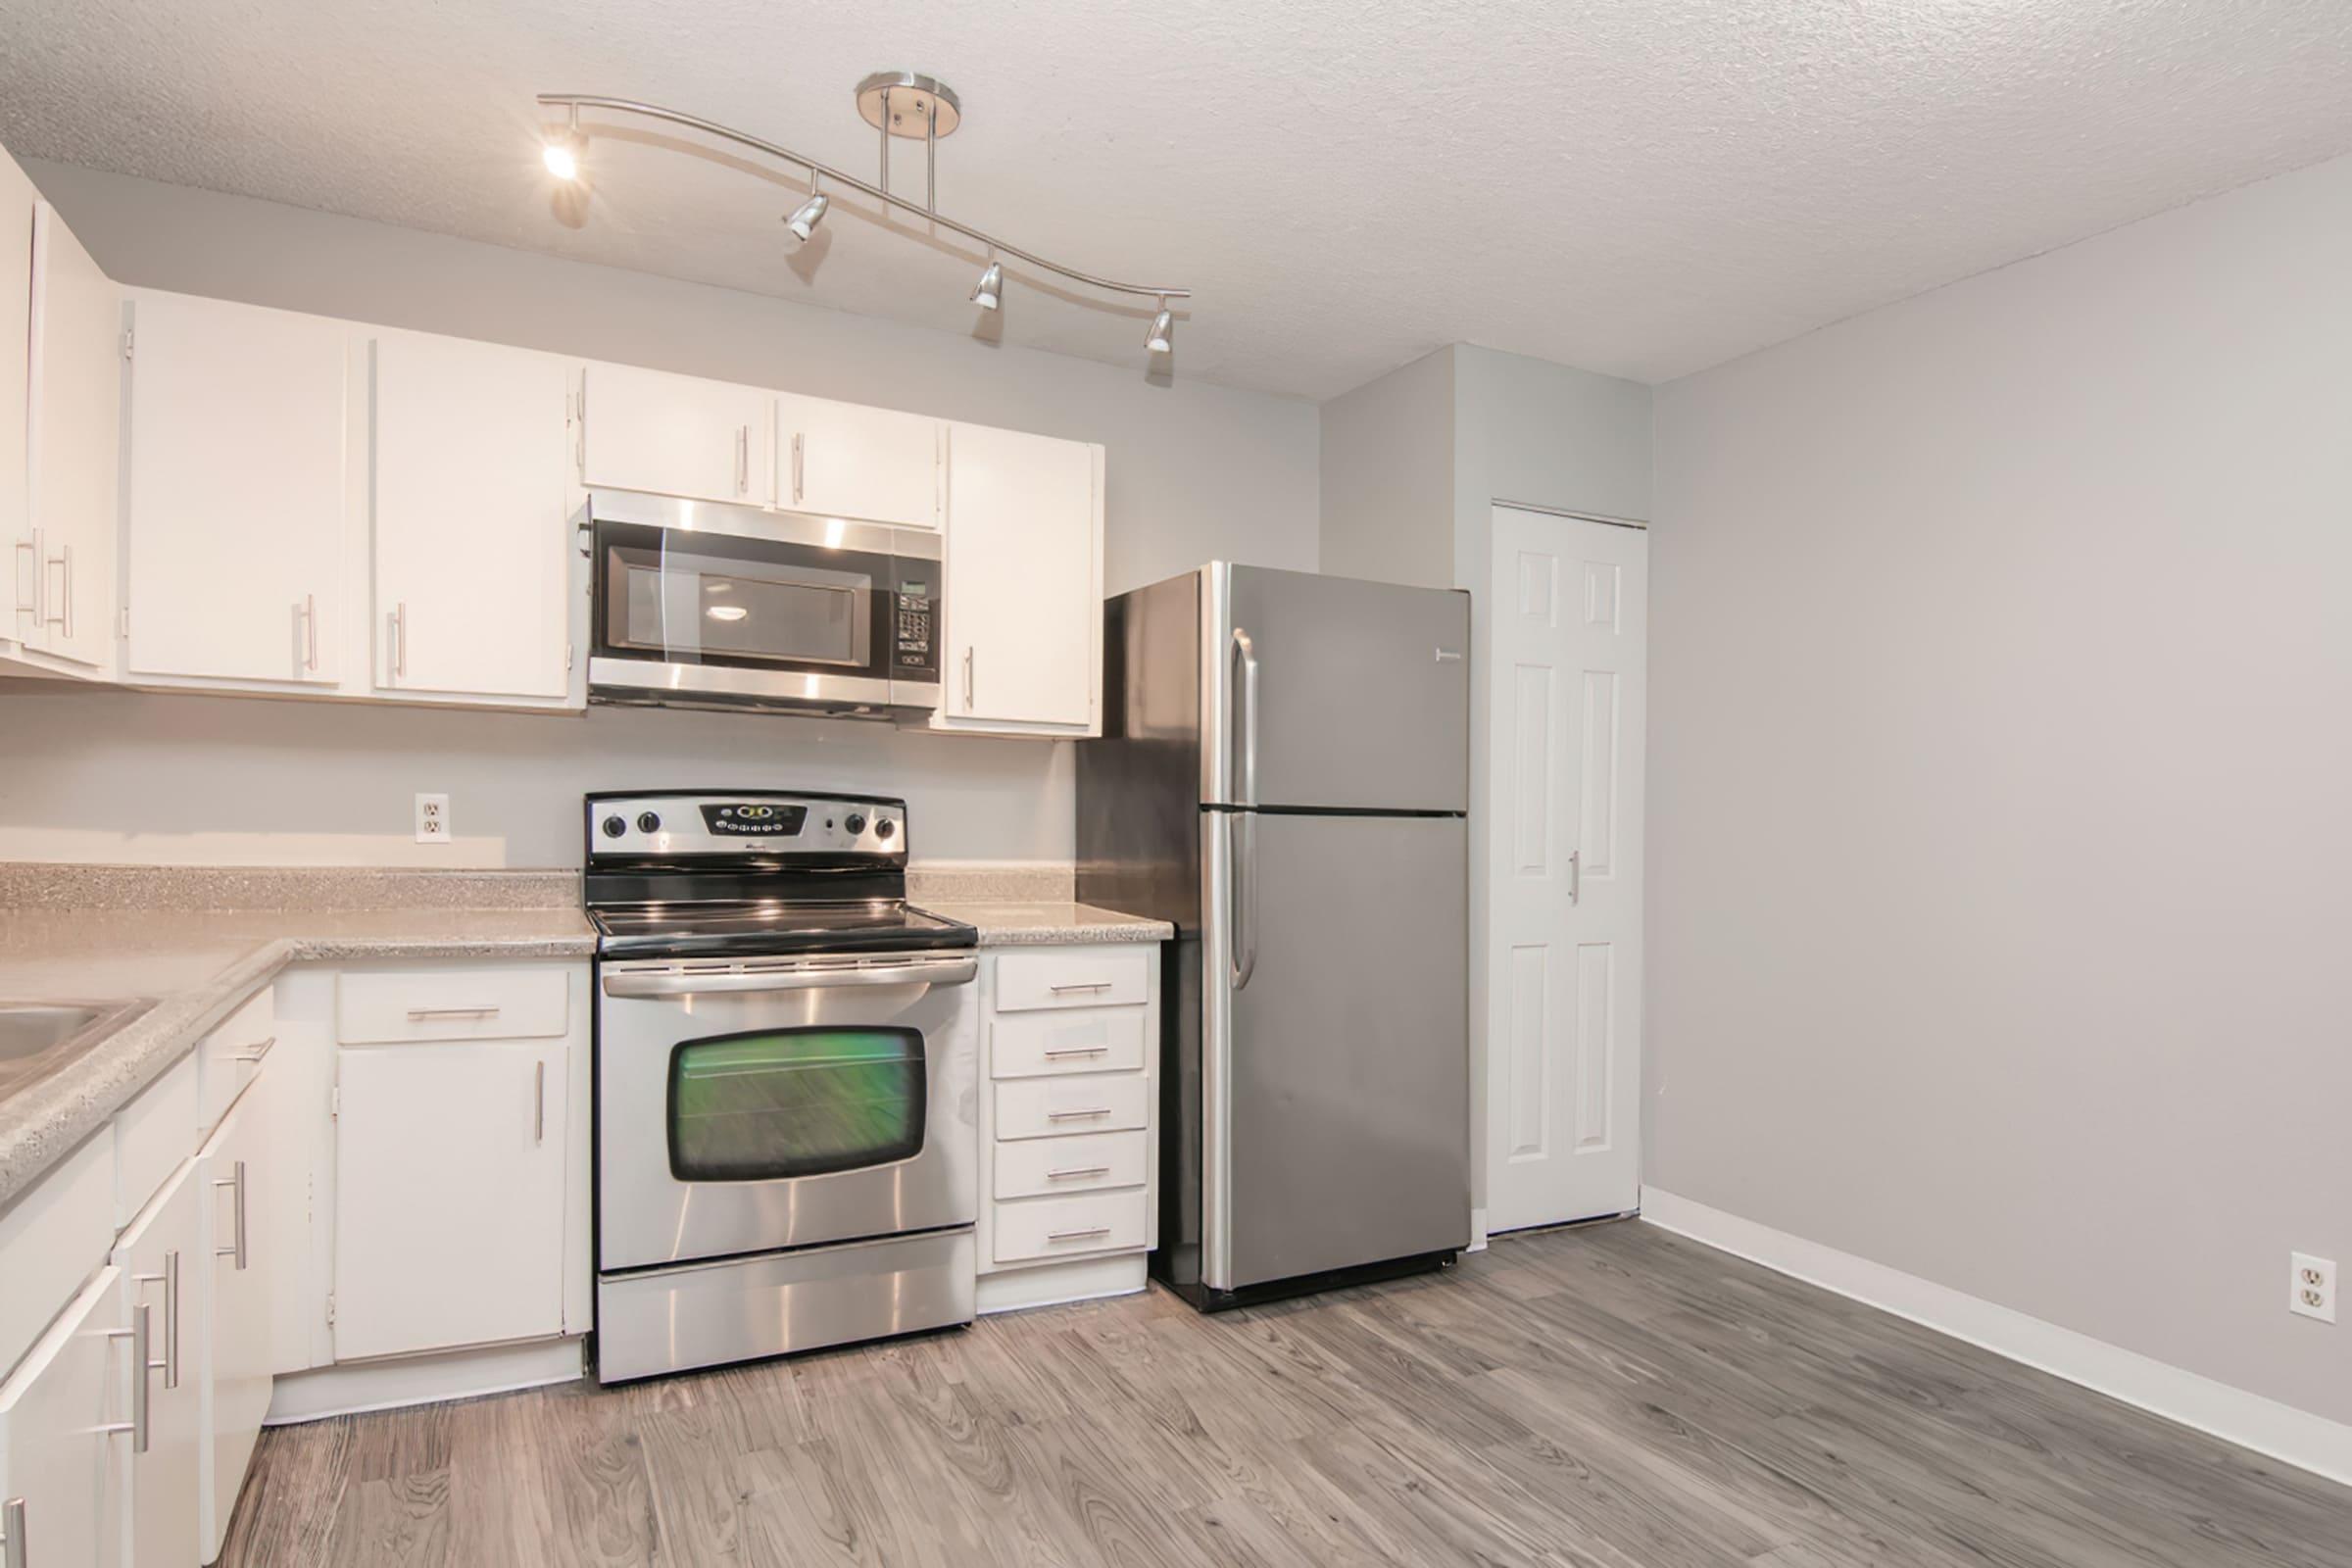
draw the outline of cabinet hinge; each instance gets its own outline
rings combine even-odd
[[[135,327],[124,326],[122,337],[122,355],[127,361],[133,359]]]
[[[326,1326],[333,1327],[336,1321],[336,1299],[334,1294],[330,1293],[326,1296],[325,1310]]]
[[[130,607],[126,604],[120,607],[119,617],[120,636],[126,639],[130,629]]]
[[[574,645],[567,642],[565,648],[565,656],[564,668],[567,673],[571,671],[574,663],[575,650]]]
[[[340,1085],[330,1086],[330,1119],[338,1119],[340,1111]]]

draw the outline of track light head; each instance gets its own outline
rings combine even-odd
[[[970,297],[971,302],[986,310],[995,311],[1000,308],[1003,283],[1003,270],[1000,263],[991,260],[982,273]]]
[[[829,198],[819,190],[811,194],[786,220],[786,226],[797,242],[808,242],[829,208]]]
[[[578,110],[575,105],[569,112],[565,130],[545,138],[542,149],[543,163],[548,172],[559,180],[568,183],[584,183],[586,139],[579,127]]]
[[[1163,304],[1152,320],[1147,340],[1148,351],[1152,354],[1163,355],[1170,353],[1172,348],[1173,320],[1172,314]]]

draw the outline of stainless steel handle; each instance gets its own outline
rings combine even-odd
[[[15,596],[15,610],[19,614],[29,613],[38,615],[42,573],[40,557],[37,545],[32,539],[16,541],[15,551],[32,556],[31,602],[26,604],[24,597],[25,574],[22,571],[23,562],[13,562],[16,567]]]
[[[388,617],[392,646],[392,673],[397,678],[405,678],[407,673],[407,630],[405,602],[399,602]]]
[[[1255,939],[1256,812],[1233,812],[1233,842],[1230,898],[1233,909],[1231,984],[1235,993],[1247,988],[1253,975],[1258,954]]]
[[[232,1177],[226,1180],[215,1179],[215,1189],[229,1188],[234,1190],[232,1243],[231,1247],[216,1249],[216,1255],[233,1257],[235,1269],[244,1271],[248,1264],[247,1185],[247,1166],[245,1160],[234,1161]]]
[[[1104,981],[1101,982],[1071,983],[1050,985],[1049,989],[1052,993],[1058,994],[1076,992],[1094,992],[1109,989],[1114,982]]]
[[[535,1063],[534,1109],[534,1146],[540,1146],[544,1143],[545,1110],[546,1061],[542,1059]]]
[[[968,714],[974,704],[975,681],[974,677],[976,647],[968,645],[963,660],[964,686],[963,696],[964,708]]]
[[[249,1051],[235,1054],[231,1059],[242,1062],[258,1063],[264,1059],[273,1048],[276,1043],[276,1036],[270,1036],[259,1042]]]
[[[315,594],[306,594],[301,610],[305,627],[305,644],[304,668],[314,672],[318,668],[318,645]]]
[[[23,1497],[14,1497],[0,1505],[0,1568],[27,1568],[26,1533],[26,1500]]]
[[[792,439],[791,458],[792,483],[792,500],[798,504],[804,496],[804,432],[795,432]]]
[[[1085,1239],[1109,1235],[1110,1228],[1106,1225],[1049,1232],[1047,1238],[1051,1242]]]
[[[1073,1119],[1087,1119],[1105,1116],[1111,1114],[1111,1107],[1105,1106],[1075,1109],[1048,1111],[1046,1119],[1050,1121],[1059,1121]]]
[[[1084,1167],[1072,1167],[1049,1169],[1045,1174],[1047,1179],[1054,1180],[1105,1175],[1111,1171],[1107,1164]]]
[[[1244,628],[1236,627],[1232,634],[1233,651],[1241,672],[1236,719],[1239,740],[1235,758],[1238,774],[1234,791],[1239,806],[1254,808],[1258,803],[1257,766],[1258,701],[1259,669],[1252,638]]]
[[[1460,650],[1445,648],[1441,646],[1434,648],[1434,662],[1461,662],[1463,656]]]
[[[1572,905],[1578,904],[1581,897],[1581,851],[1572,851],[1568,858],[1568,902]]]
[[[942,961],[882,965],[860,968],[818,968],[807,970],[746,971],[607,970],[602,981],[605,996],[617,998],[662,998],[706,993],[744,993],[906,985],[949,985],[966,983],[977,977],[977,957]]]
[[[165,1372],[165,1386],[168,1391],[179,1387],[180,1298],[180,1251],[173,1250],[166,1252],[164,1269],[161,1273],[133,1275],[134,1282],[141,1284],[160,1283],[165,1286],[165,1344],[163,1360],[159,1364]]]
[[[1102,1046],[1080,1048],[1054,1048],[1046,1050],[1042,1055],[1047,1059],[1058,1059],[1101,1055],[1106,1053],[1107,1047]]]
[[[424,1021],[438,1018],[474,1017],[484,1018],[497,1016],[502,1009],[498,1004],[463,1006],[413,1007],[406,1010],[409,1021]]]
[[[101,1433],[126,1432],[131,1434],[133,1452],[144,1453],[149,1450],[151,1430],[151,1373],[160,1364],[150,1360],[151,1333],[151,1307],[142,1301],[133,1307],[132,1325],[129,1329],[108,1331],[109,1339],[126,1338],[130,1341],[132,1377],[130,1382],[131,1413],[128,1422],[107,1423],[93,1429]]]
[[[740,496],[748,491],[749,477],[748,466],[749,425],[737,427],[735,447],[735,492]]]
[[[47,561],[46,565],[59,567],[61,576],[60,607],[56,613],[42,616],[41,623],[58,626],[64,636],[70,640],[74,636],[73,545],[67,544],[58,558]]]

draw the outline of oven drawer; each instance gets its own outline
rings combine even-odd
[[[1006,1263],[1142,1248],[1147,1237],[1147,1195],[1141,1188],[1066,1198],[1048,1198],[1002,1203],[993,1210],[994,1262]]]
[[[568,972],[561,963],[517,966],[470,965],[442,969],[346,970],[337,979],[336,1039],[343,1044],[552,1037],[567,1032]]]
[[[1142,1186],[1147,1176],[1148,1135],[1144,1130],[1001,1143],[994,1149],[994,1198],[1015,1199]]]
[[[1042,1011],[993,1019],[990,1028],[990,1072],[999,1079],[1143,1068],[1148,1010],[1139,1006],[1063,1012]]]
[[[1000,954],[996,960],[995,1007],[999,1012],[1138,1004],[1147,1002],[1152,952],[1147,947],[1131,946],[1115,948],[1068,949]]]
[[[995,1085],[995,1137],[1000,1140],[1016,1140],[1144,1128],[1149,1118],[1150,1080],[1141,1073],[1008,1081]]]

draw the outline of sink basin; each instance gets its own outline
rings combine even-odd
[[[84,1053],[114,1029],[153,1005],[149,1001],[103,1003],[0,1003],[0,1099],[50,1075]]]

